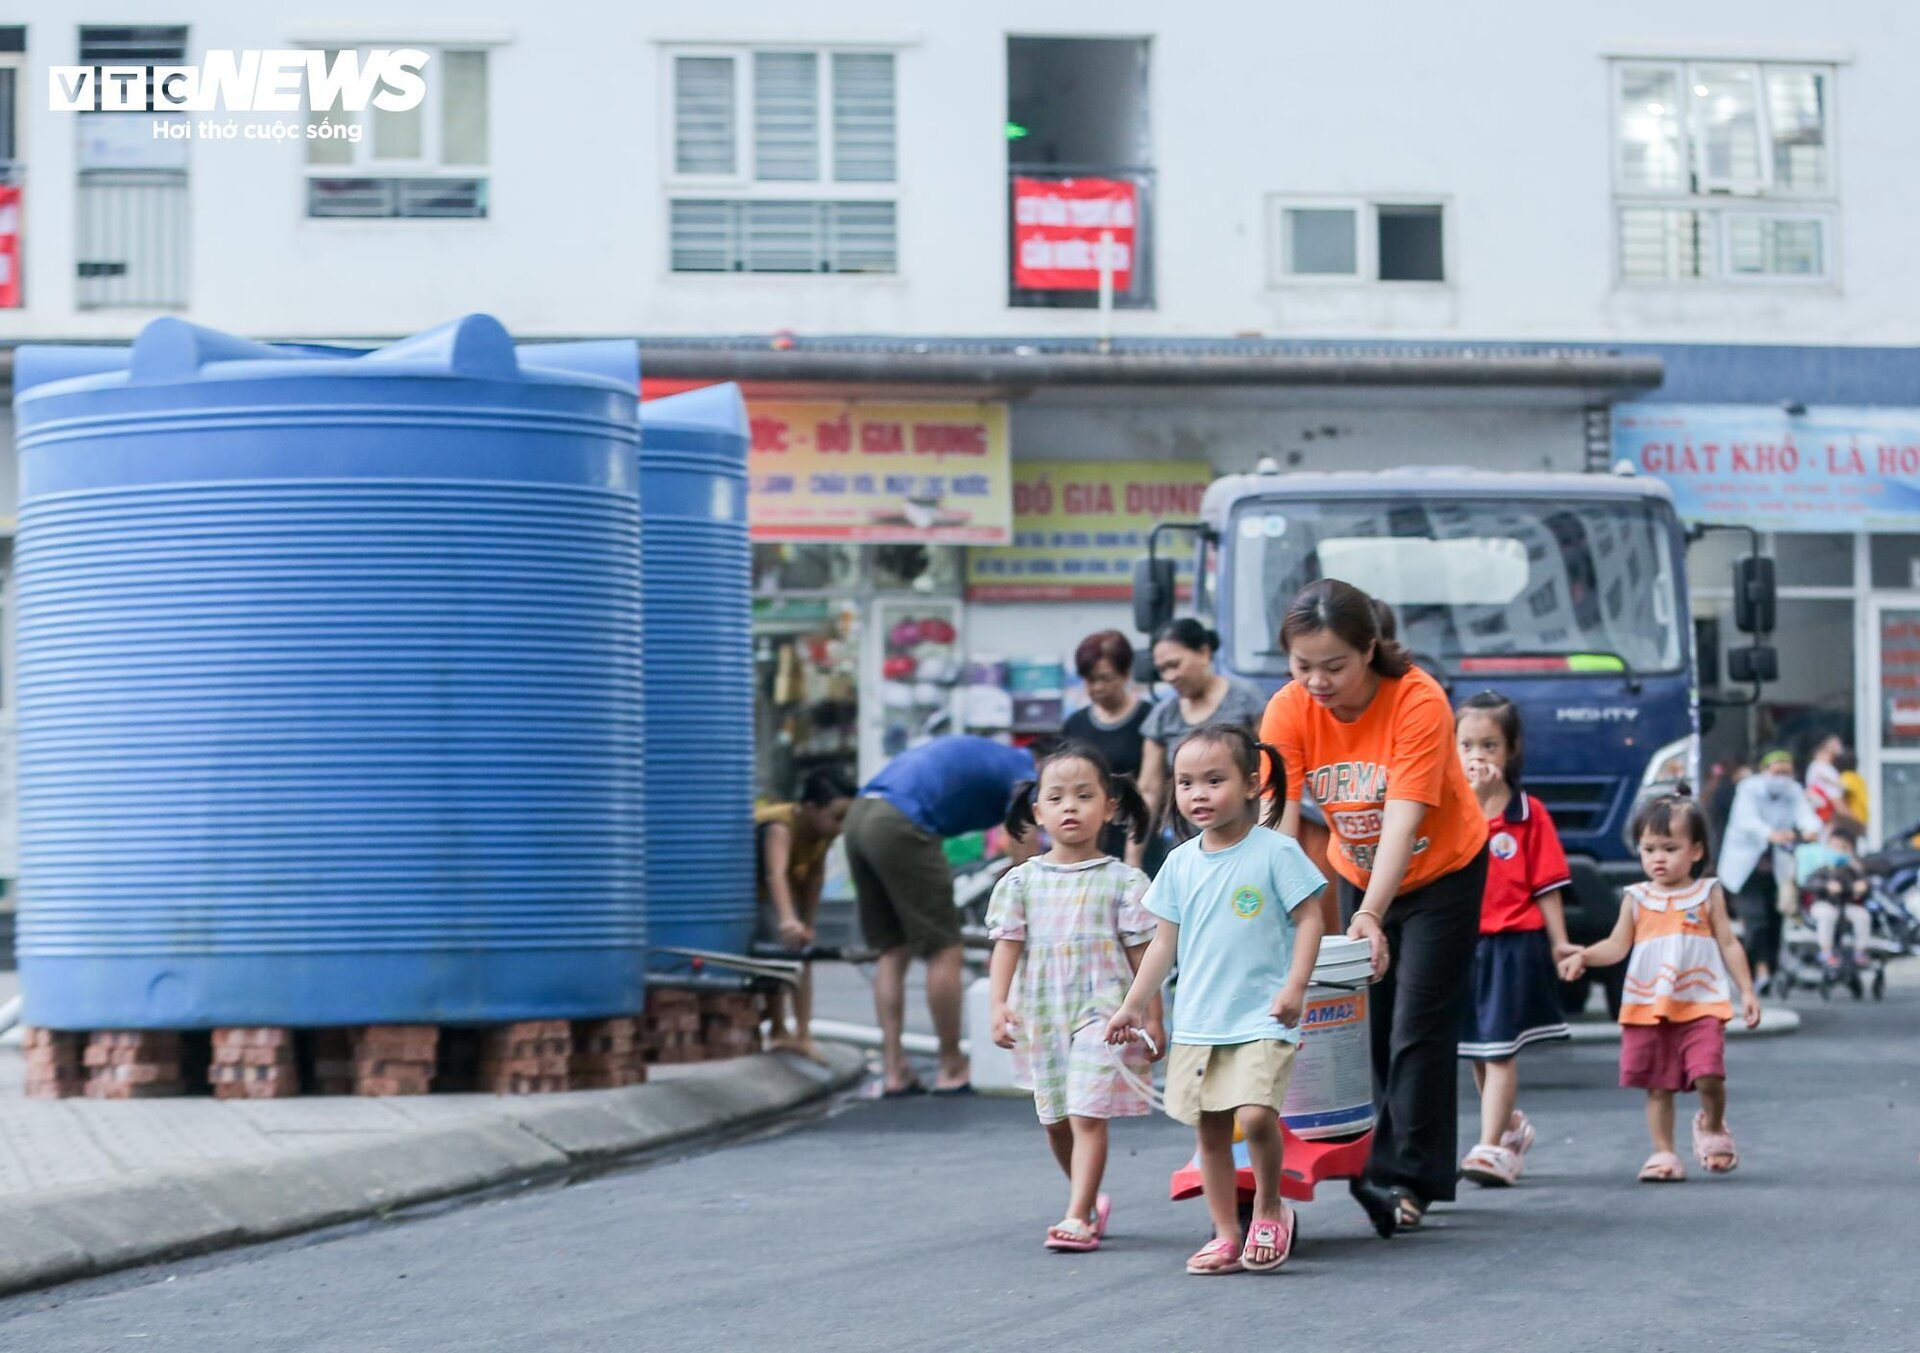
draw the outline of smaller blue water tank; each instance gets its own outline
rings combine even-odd
[[[642,403],[639,471],[642,519],[642,586],[646,667],[646,811],[649,860],[649,944],[742,953],[751,940],[757,905],[753,838],[754,738],[750,601],[751,561],[746,498],[749,437],[745,405],[736,385],[722,385]]]

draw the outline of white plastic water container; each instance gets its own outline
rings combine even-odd
[[[1302,1035],[1281,1113],[1287,1128],[1298,1138],[1309,1140],[1355,1135],[1369,1130],[1375,1122],[1369,1028],[1370,951],[1366,941],[1331,935],[1322,938],[1301,1022]]]
[[[967,990],[965,1004],[965,1031],[968,1048],[971,1083],[978,1093],[1027,1094],[1031,1092],[1014,1085],[1012,1053],[993,1043],[991,1020],[991,980],[981,976]]]

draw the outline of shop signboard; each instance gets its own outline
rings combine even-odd
[[[977,601],[1125,600],[1131,593],[1131,573],[1135,560],[1145,554],[1149,532],[1160,521],[1196,521],[1212,471],[1206,462],[1021,461],[1014,465],[1012,545],[1005,548],[973,550],[968,553],[968,598]],[[1191,553],[1183,539],[1173,550],[1183,591],[1191,585]]]
[[[1014,284],[1020,289],[1055,291],[1097,291],[1100,286],[1102,236],[1107,236],[1113,290],[1117,294],[1131,290],[1138,210],[1137,187],[1128,180],[1101,178],[1046,179],[1018,177],[1014,186]]]
[[[0,308],[19,308],[22,304],[21,277],[21,189],[16,185],[0,184]]]
[[[1887,609],[1880,613],[1879,655],[1882,696],[1882,739],[1885,746],[1907,748],[1920,747],[1920,609]]]
[[[1780,406],[1635,404],[1616,407],[1613,420],[1615,457],[1671,486],[1678,511],[1685,521],[1746,526],[1777,532],[1841,532],[1920,529],[1920,408],[1814,408],[1798,414]]]
[[[1004,404],[873,403],[862,401],[752,401],[749,407],[751,429],[749,521],[754,540],[991,545],[1005,544],[1011,537],[1010,453]]]

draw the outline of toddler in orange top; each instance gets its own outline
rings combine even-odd
[[[1743,948],[1732,932],[1725,893],[1707,871],[1707,824],[1698,802],[1683,796],[1668,796],[1650,802],[1637,816],[1633,828],[1647,882],[1627,888],[1613,934],[1566,956],[1559,969],[1566,980],[1576,980],[1588,967],[1628,961],[1620,1014],[1622,1028],[1621,1085],[1648,1090],[1647,1118],[1655,1149],[1638,1174],[1641,1182],[1679,1182],[1686,1174],[1674,1149],[1676,1093],[1698,1089],[1702,1107],[1693,1120],[1692,1139],[1696,1157],[1709,1172],[1726,1173],[1737,1167],[1738,1157],[1726,1119],[1724,1024],[1732,1018],[1730,983],[1739,990],[1742,1018],[1749,1029],[1758,1025],[1761,1011]]]

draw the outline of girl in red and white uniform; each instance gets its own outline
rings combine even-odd
[[[1466,700],[1456,718],[1456,740],[1467,777],[1489,822],[1488,866],[1473,973],[1471,1004],[1461,1036],[1458,1056],[1471,1062],[1482,1099],[1479,1140],[1461,1162],[1462,1175],[1484,1186],[1510,1186],[1520,1179],[1536,1130],[1516,1105],[1519,1083],[1516,1055],[1529,1044],[1570,1037],[1561,1006],[1555,961],[1573,951],[1565,928],[1562,892],[1570,887],[1570,866],[1546,807],[1521,788],[1524,744],[1519,712],[1511,700],[1490,690]]]

